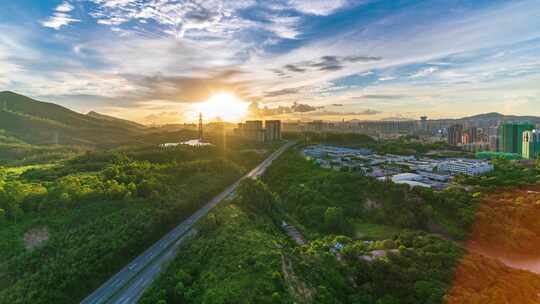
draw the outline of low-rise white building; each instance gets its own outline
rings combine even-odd
[[[444,161],[438,164],[437,168],[439,172],[447,172],[452,175],[463,174],[473,176],[481,175],[490,172],[494,170],[494,166],[490,162],[474,160],[464,159],[453,159]]]
[[[410,186],[411,188],[416,187],[431,188],[432,186],[422,182],[406,180],[401,180],[403,181],[397,181],[393,183],[398,184],[406,184]]]
[[[402,174],[397,174],[393,176],[392,176],[391,180],[395,183],[399,182],[400,181],[420,181],[424,179],[421,175],[416,174],[412,173],[400,173]]]

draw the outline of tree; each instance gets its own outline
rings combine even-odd
[[[278,293],[280,292],[274,292],[272,295],[272,303],[282,303],[282,299],[280,294]]]
[[[113,179],[118,176],[120,172],[118,166],[116,165],[112,165],[108,167],[107,167],[102,173],[105,179],[108,180]]]
[[[249,179],[244,179],[241,183],[237,190],[238,198],[238,204],[250,210],[257,212],[261,211],[270,214],[275,207],[274,204],[278,199],[276,194],[270,191],[270,190],[266,184],[259,180]]]
[[[31,192],[31,187],[18,181],[12,181],[5,184],[3,188],[4,189],[0,189],[0,208],[4,209],[6,213],[7,217],[14,219],[15,223],[17,222],[17,218],[22,215],[23,212],[21,207],[24,200]]]
[[[347,223],[342,207],[328,207],[325,212],[324,217],[324,224],[326,230],[332,233],[345,233],[347,229]]]
[[[379,304],[398,304],[400,303],[399,299],[396,298],[390,295],[386,295],[379,299],[378,299],[376,303]]]

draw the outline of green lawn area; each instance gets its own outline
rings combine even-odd
[[[393,237],[401,231],[401,229],[393,227],[380,224],[366,222],[359,220],[354,222],[353,221],[354,233],[354,237],[359,239],[374,240],[392,239]]]

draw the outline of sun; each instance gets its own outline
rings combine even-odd
[[[194,105],[194,110],[196,115],[201,112],[205,119],[206,120],[219,119],[230,122],[237,122],[247,115],[249,103],[242,101],[232,94],[227,92],[221,92],[211,96],[209,99],[201,103]]]

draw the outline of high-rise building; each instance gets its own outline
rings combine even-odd
[[[234,130],[234,134],[236,135],[252,141],[263,142],[269,142],[281,139],[281,120],[269,120],[265,121],[265,128],[263,128],[263,121],[259,120],[253,120],[251,121],[247,121],[244,123],[239,123],[237,127]]]
[[[461,143],[464,144],[468,144],[472,143],[471,137],[469,133],[468,132],[464,132],[462,135],[461,139]]]
[[[279,120],[266,120],[265,123],[265,141],[268,141],[281,140],[281,121]]]
[[[522,145],[522,154],[523,158],[528,159],[535,159],[539,157],[540,151],[540,129],[534,129],[531,131],[527,131],[523,132]]]
[[[428,116],[421,116],[420,119],[421,119],[420,122],[420,127],[421,131],[426,131],[428,130],[427,117]]]
[[[489,150],[492,151],[496,152],[498,149],[499,143],[498,145],[499,140],[498,136],[494,135],[490,135],[492,136],[489,136]]]
[[[321,120],[316,120],[308,123],[308,128],[312,131],[320,132],[323,131],[324,126],[324,122]]]
[[[536,127],[529,123],[504,123],[499,126],[498,134],[499,138],[499,152],[515,153],[521,155],[523,146],[523,132],[532,130]]]
[[[457,124],[450,126],[448,129],[448,144],[453,145],[457,145],[461,143],[462,142],[463,126],[464,125]]]
[[[475,127],[470,127],[467,131],[471,143],[475,143],[478,142],[478,129]]]
[[[252,140],[259,142],[264,142],[265,140],[265,133],[263,127],[263,122],[259,120],[254,120],[252,121],[246,121],[245,123],[244,132],[245,136]]]

